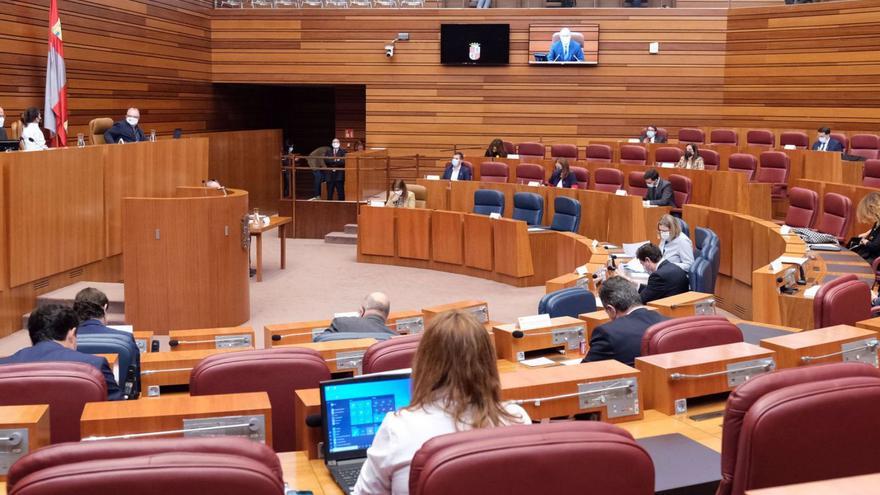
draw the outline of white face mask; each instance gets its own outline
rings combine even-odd
[[[126,117],[126,122],[130,125],[134,127],[135,126],[138,124],[139,119],[134,117]]]
[[[646,132],[646,136],[649,138],[651,138],[655,137],[656,132],[653,130],[647,130]]]
[[[649,188],[654,188],[656,184],[654,183],[646,183],[646,186]]]
[[[827,136],[821,136],[820,135],[819,140],[821,143],[825,143],[829,141],[829,137]]]
[[[458,167],[460,162],[461,161],[457,158],[453,158],[451,161],[451,162],[454,167]]]
[[[668,231],[661,231],[660,234],[660,238],[663,240],[669,240],[670,238],[670,232]]]
[[[340,143],[335,141],[333,142],[332,143],[332,148],[334,149],[338,149],[340,147]]]
[[[402,190],[395,190],[394,192],[397,196],[401,196],[402,194]]]
[[[5,123],[5,117],[1,116],[0,117],[0,127],[3,127]]]

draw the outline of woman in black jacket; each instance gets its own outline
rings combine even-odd
[[[859,202],[856,213],[859,221],[865,223],[871,223],[872,227],[867,231],[860,234],[850,242],[853,244],[852,250],[871,263],[880,255],[880,193],[876,192],[872,192],[867,195]]]

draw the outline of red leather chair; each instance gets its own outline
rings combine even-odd
[[[743,335],[739,328],[724,317],[720,316],[694,316],[667,320],[650,326],[643,335],[641,343],[641,356],[674,352],[734,343],[743,342]]]
[[[586,146],[585,151],[585,159],[589,162],[597,162],[610,163],[613,158],[612,150],[610,146],[602,144],[591,144]]]
[[[412,360],[418,347],[422,333],[396,337],[376,343],[367,348],[362,361],[363,374],[376,373],[393,370],[412,368]]]
[[[499,162],[483,162],[480,167],[480,182],[495,182],[504,183],[508,182],[509,168],[507,163]]]
[[[689,202],[692,192],[692,182],[690,178],[682,175],[673,174],[668,177],[673,190],[673,198],[675,205],[672,209],[672,213],[681,213],[683,206]]]
[[[252,392],[268,392],[272,410],[272,446],[277,451],[295,451],[295,426],[297,421],[304,421],[306,418],[296,418],[294,408],[295,390],[317,388],[321,381],[329,380],[331,375],[326,363],[317,351],[304,348],[277,348],[212,355],[202,360],[191,370],[190,383],[190,394],[194,396]]]
[[[212,493],[228,495],[283,495],[284,487],[280,463],[274,451],[268,446],[244,438],[174,438],[170,439],[134,439],[65,444],[46,447],[29,454],[13,465],[9,473],[7,489],[10,495],[85,495],[115,493],[145,494],[150,493]]]
[[[729,170],[735,172],[741,173],[747,176],[747,181],[751,181],[755,171],[757,163],[756,159],[753,155],[745,153],[734,153],[729,156]]]
[[[588,169],[581,167],[577,167],[571,166],[570,168],[571,172],[575,175],[577,181],[577,185],[579,189],[589,189],[589,181],[590,173]]]
[[[703,144],[705,141],[705,133],[702,129],[696,128],[681,128],[678,133],[678,139],[680,143],[690,143]]]
[[[647,151],[642,145],[627,145],[625,144],[620,146],[620,158],[619,162],[623,164],[642,165],[646,165],[647,157]]]
[[[772,131],[763,129],[755,130],[748,130],[746,136],[747,142],[747,146],[755,146],[771,148],[775,147],[775,136]]]
[[[550,154],[553,159],[560,158],[567,158],[570,160],[577,160],[578,156],[578,150],[576,145],[570,144],[552,144],[550,150]]]
[[[790,204],[785,217],[785,224],[791,227],[808,228],[812,228],[817,216],[818,210],[818,193],[812,190],[797,187],[793,187],[789,192],[789,200]]]
[[[720,165],[720,157],[719,153],[713,150],[704,148],[699,150],[700,155],[703,159],[704,165],[705,170],[717,170]]]
[[[816,228],[817,231],[836,236],[841,243],[845,242],[844,236],[846,235],[852,218],[852,202],[849,197],[834,193],[826,193],[823,198],[823,211],[819,223]]]
[[[790,168],[790,159],[788,155],[779,151],[766,151],[761,153],[759,157],[760,165],[756,178],[756,182],[768,183],[772,184],[771,193],[771,197],[776,198],[784,198],[787,190],[787,184]]]
[[[102,372],[89,364],[73,362],[33,363],[0,365],[0,406],[44,404],[49,404],[51,443],[76,442],[80,440],[80,420],[84,406],[88,402],[107,401],[107,387]]]
[[[875,188],[880,188],[880,159],[872,159],[864,161],[863,178],[863,186]]]
[[[527,184],[530,182],[535,181],[543,184],[545,180],[545,170],[543,166],[529,163],[521,163],[515,168],[516,176],[516,183],[521,184]]]
[[[821,285],[814,298],[813,308],[814,314],[814,328],[822,328],[841,324],[852,325],[859,321],[871,318],[871,303],[872,295],[869,286],[852,273],[834,279]]]
[[[785,131],[780,134],[780,146],[792,145],[799,149],[807,149],[810,145],[809,138],[806,133],[799,131]]]
[[[531,158],[540,160],[545,158],[545,145],[541,143],[531,142],[518,143],[517,149],[521,160]]]
[[[681,158],[683,153],[681,149],[674,147],[660,147],[655,150],[655,162],[660,163],[678,163]]]
[[[618,189],[622,189],[624,185],[624,178],[621,170],[612,168],[598,168],[595,172],[595,177],[594,190],[615,193]]]
[[[416,452],[410,467],[409,492],[413,495],[494,494],[516,495],[587,493],[625,495],[650,495],[654,493],[654,465],[647,452],[635,442],[629,433],[617,426],[596,422],[579,421],[557,423],[487,428],[438,436],[428,441]]]
[[[643,197],[647,194],[647,185],[644,178],[644,173],[639,171],[631,171],[628,176],[628,184],[627,191],[628,195]]]
[[[728,129],[713,129],[710,133],[710,144],[727,144],[738,145],[738,138],[737,134],[734,130]]]
[[[850,149],[849,154],[852,155],[861,156],[867,159],[875,159],[880,158],[880,137],[872,134],[856,134],[851,137],[850,142]]]
[[[880,471],[880,456],[876,455],[880,432],[877,427],[877,411],[880,406],[880,371],[863,363],[834,363],[786,369],[759,375],[734,389],[728,398],[724,415],[721,460],[722,479],[716,495],[742,495],[748,490],[871,473]]]
[[[830,134],[831,138],[838,140],[843,146],[844,150],[848,150],[849,148],[849,139],[845,134],[839,133],[833,133],[833,132]]]

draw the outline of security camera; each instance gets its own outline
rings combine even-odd
[[[388,59],[394,56],[394,45],[392,44],[388,44],[384,46],[385,50],[385,55]]]

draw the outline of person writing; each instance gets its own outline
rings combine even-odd
[[[827,127],[823,127],[818,129],[817,141],[813,143],[811,149],[818,151],[825,151],[844,152],[844,145],[839,141],[831,137],[831,129]]]
[[[671,183],[661,178],[658,172],[655,168],[649,168],[643,175],[647,188],[647,192],[644,199],[648,204],[658,206],[675,206],[674,202],[673,191]]]
[[[702,157],[700,156],[698,148],[696,144],[689,143],[687,144],[683,155],[675,167],[680,168],[702,170],[704,169],[704,163]]]
[[[582,48],[578,42],[573,40],[569,28],[562,28],[559,33],[559,40],[553,43],[550,50],[547,55],[548,62],[584,62],[584,54]]]
[[[671,215],[667,214],[659,218],[658,227],[658,233],[661,240],[659,246],[663,259],[668,261],[676,265],[686,272],[688,271],[694,262],[693,245],[689,237],[682,233],[680,221]]]
[[[28,107],[22,115],[21,119],[23,126],[22,134],[20,139],[22,144],[21,149],[25,151],[35,151],[48,149],[44,134],[40,127],[42,120],[40,112],[36,107]]]
[[[415,208],[415,195],[412,191],[408,191],[405,181],[401,179],[396,179],[392,185],[392,192],[386,203],[386,207],[411,208]]]
[[[486,150],[484,157],[497,158],[507,158],[507,153],[504,147],[503,140],[496,138],[490,144]]]
[[[647,243],[637,248],[636,257],[646,272],[650,274],[647,283],[639,286],[640,301],[645,304],[651,301],[683,293],[689,290],[688,274],[678,266],[662,257],[662,253],[659,247],[651,243]]]
[[[405,495],[409,493],[410,464],[414,455],[424,443],[436,436],[467,430],[530,423],[529,415],[518,405],[502,402],[499,375],[497,368],[493,343],[485,329],[471,314],[457,310],[442,313],[433,318],[424,331],[412,363],[412,392],[410,405],[396,412],[388,413],[380,425],[352,493],[358,495],[392,494]]]
[[[667,142],[667,138],[664,136],[658,133],[657,127],[653,125],[648,125],[643,133],[639,136],[639,141],[643,143],[663,143]]]
[[[555,169],[548,183],[551,187],[564,188],[572,188],[577,183],[576,176],[571,172],[569,163],[566,158],[558,158],[555,165]]]
[[[334,188],[337,192],[338,201],[345,201],[345,192],[344,188],[345,176],[345,170],[331,170],[326,172],[325,179],[327,183],[327,199],[332,201]],[[340,168],[344,169],[345,163],[346,150],[341,148],[340,142],[338,138],[334,138],[331,143],[331,149],[325,153],[325,166],[332,168]],[[318,189],[321,187],[318,183]]]
[[[112,127],[104,133],[104,139],[107,144],[140,142],[147,140],[143,132],[138,126],[140,115],[138,108],[131,107],[127,110],[125,119],[115,122]]]
[[[857,207],[856,215],[859,221],[863,223],[871,223],[872,227],[867,231],[860,234],[849,242],[851,250],[857,253],[869,263],[873,263],[876,258],[880,255],[880,193],[872,192],[862,198]]]
[[[468,181],[472,180],[472,174],[471,169],[463,164],[463,152],[455,152],[450,162],[448,162],[441,178],[444,180],[459,181]]]

